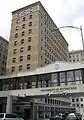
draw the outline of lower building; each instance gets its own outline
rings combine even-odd
[[[14,111],[14,107],[13,107],[12,111],[20,112],[22,112],[26,114],[25,112],[29,113],[27,112],[30,110],[26,108],[32,108],[34,107],[30,107],[33,106],[33,102],[30,100],[34,99],[35,107],[33,108],[35,108],[31,113],[33,114],[40,113],[36,115],[35,114],[36,118],[43,118],[41,117],[45,118],[46,114],[48,114],[53,115],[51,114],[55,115],[57,111],[64,112],[68,111],[71,112],[74,110],[75,106],[70,106],[70,102],[68,98],[72,99],[77,98],[84,96],[84,64],[82,63],[61,62],[56,62],[54,63],[49,65],[45,67],[37,69],[33,71],[21,73],[19,72],[18,74],[14,74],[3,76],[0,77],[0,100],[1,103],[6,103],[6,98],[5,100],[1,100],[2,99],[7,97],[7,106],[7,110],[10,111],[9,106],[11,106],[10,103],[11,99],[8,99],[8,97],[9,95],[14,96],[17,98],[15,99],[14,97],[12,101],[14,105],[13,106],[17,106]],[[84,118],[83,112],[84,110],[84,105],[81,106],[81,111],[80,111]],[[57,96],[58,94],[59,98],[55,98],[56,94]],[[4,106],[4,110],[6,110],[5,105]],[[22,109],[25,107],[26,110]],[[60,93],[62,95],[60,98]],[[20,107],[22,104],[22,108]],[[44,111],[48,111],[47,113]],[[66,99],[63,98],[66,97]],[[78,108],[77,105],[76,108]],[[47,99],[44,98],[46,97]],[[36,99],[39,98],[41,99]],[[38,111],[40,112],[35,112]],[[83,100],[82,103],[83,104]],[[49,112],[48,110],[49,108]],[[55,111],[53,112],[51,111]],[[31,116],[33,116],[32,114]],[[60,102],[57,102],[58,101]],[[17,111],[16,110],[17,108]],[[20,110],[21,108],[21,111]]]
[[[72,62],[84,62],[84,51],[82,50],[77,50],[73,51],[70,51],[69,54],[69,61]]]
[[[0,36],[0,75],[5,75],[6,73],[6,66],[7,60],[8,48],[9,42],[7,40]]]

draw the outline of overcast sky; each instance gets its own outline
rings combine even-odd
[[[58,27],[67,25],[71,25],[75,26],[80,27],[81,24],[83,28],[84,29],[84,0],[40,0],[47,11]],[[1,36],[7,39],[8,40],[9,40],[10,32],[11,23],[12,15],[11,13],[12,11],[28,5],[37,1],[38,0],[2,0],[0,3],[0,36]],[[64,29],[60,29],[65,38],[69,44],[69,50],[73,50],[82,49],[82,45],[81,34],[80,30],[68,28],[62,28]],[[84,31],[83,29],[83,34],[84,32]]]

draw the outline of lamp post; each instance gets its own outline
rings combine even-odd
[[[83,49],[84,52],[84,42],[83,35],[82,26],[78,27],[72,26],[61,26],[63,27],[55,28],[51,31],[55,31],[63,28],[72,28],[80,30],[81,34],[81,37]]]

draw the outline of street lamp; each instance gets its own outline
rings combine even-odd
[[[72,26],[61,26],[63,27],[55,28],[51,31],[55,31],[63,28],[72,28],[77,29],[81,31],[81,36],[83,49],[84,52],[84,42],[83,35],[82,26],[78,27]]]

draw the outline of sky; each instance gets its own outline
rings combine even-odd
[[[81,25],[83,29],[83,34],[84,32],[84,0],[38,0],[40,1],[41,1],[41,2],[53,20],[57,26],[58,27],[70,25],[68,26],[74,26],[80,28]],[[26,6],[35,2],[39,1],[37,0],[2,0],[0,3],[0,36],[4,37],[5,39],[9,40],[10,35],[11,23],[12,18],[12,14],[11,12],[22,7]],[[82,45],[81,32],[79,28],[79,30],[70,28],[63,28],[59,30],[61,31],[61,32],[65,38],[69,45],[69,50],[72,51],[70,50],[75,50],[82,49]]]

